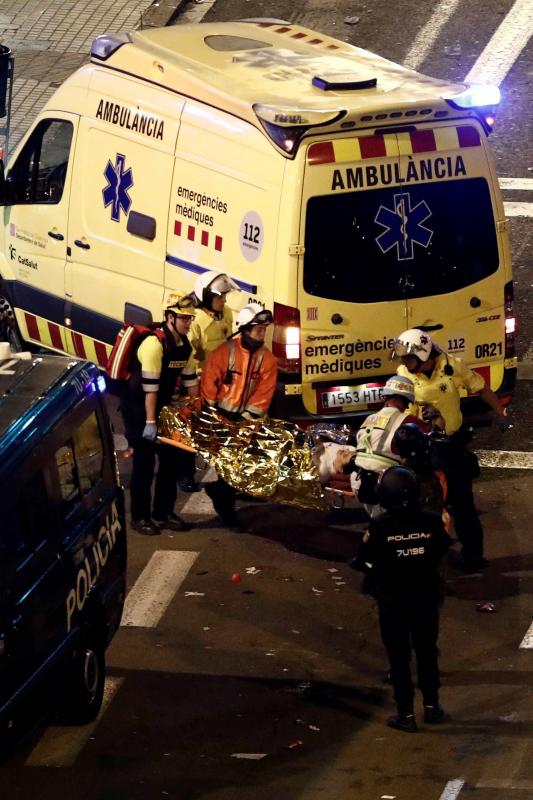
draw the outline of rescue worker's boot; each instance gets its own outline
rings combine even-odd
[[[215,511],[222,520],[224,524],[229,527],[239,527],[239,522],[235,510],[235,494],[232,488],[220,479],[215,482],[207,483],[204,487],[206,493],[211,500]]]
[[[402,710],[398,709],[398,713],[388,718],[387,725],[392,728],[402,731],[412,733],[418,730],[413,710],[412,709],[406,710]]]
[[[446,716],[446,715],[442,707],[437,703],[433,705],[424,705],[424,722],[428,724],[437,724],[443,722]]]

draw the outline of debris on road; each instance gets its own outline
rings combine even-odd
[[[254,566],[250,566],[252,567],[247,567],[245,570],[246,573],[250,575],[256,575],[258,574],[262,571]]]
[[[233,573],[231,577],[231,581],[236,584],[241,582],[241,575],[238,573]]]
[[[360,21],[360,17],[354,16],[349,16],[344,19],[345,24],[351,25],[355,25],[356,24]]]
[[[486,601],[488,602],[481,602],[476,605],[477,611],[483,613],[492,613],[496,612],[496,607],[494,603]]]
[[[203,592],[189,591],[185,591],[184,594],[185,597],[198,596],[198,597],[203,596],[205,596],[205,593]]]
[[[323,590],[315,587],[313,585],[312,590],[313,592],[317,594],[319,594],[323,593]]]
[[[233,753],[230,757],[243,760],[260,760],[264,758],[269,754],[266,753]]]
[[[303,745],[303,741],[299,739],[294,741],[287,746],[287,749],[294,749],[298,747]]]

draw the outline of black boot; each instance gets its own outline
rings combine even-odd
[[[437,703],[433,705],[424,705],[424,722],[428,724],[437,724],[443,722],[445,718],[445,713],[442,707]]]
[[[231,487],[220,479],[216,482],[208,483],[204,486],[206,493],[211,500],[215,511],[222,520],[225,525],[231,527],[239,525],[238,518],[235,511],[235,494]]]
[[[398,712],[397,714],[388,718],[387,725],[392,728],[406,732],[412,733],[418,730],[413,712],[406,713],[404,712]]]

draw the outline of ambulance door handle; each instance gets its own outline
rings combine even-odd
[[[52,231],[48,231],[48,235],[52,238],[59,241],[63,241],[65,239],[64,238],[63,234],[56,232],[58,231],[53,230]]]
[[[78,247],[83,249],[86,250],[90,249],[90,244],[81,240],[74,240],[74,244]]]

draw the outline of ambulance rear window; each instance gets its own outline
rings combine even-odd
[[[476,178],[448,182],[411,185],[407,188],[394,187],[314,197],[309,200],[307,207],[304,272],[304,289],[309,294],[326,298],[361,303],[379,302],[449,293],[478,282],[496,271],[499,263],[497,241],[489,190],[486,179]]]

